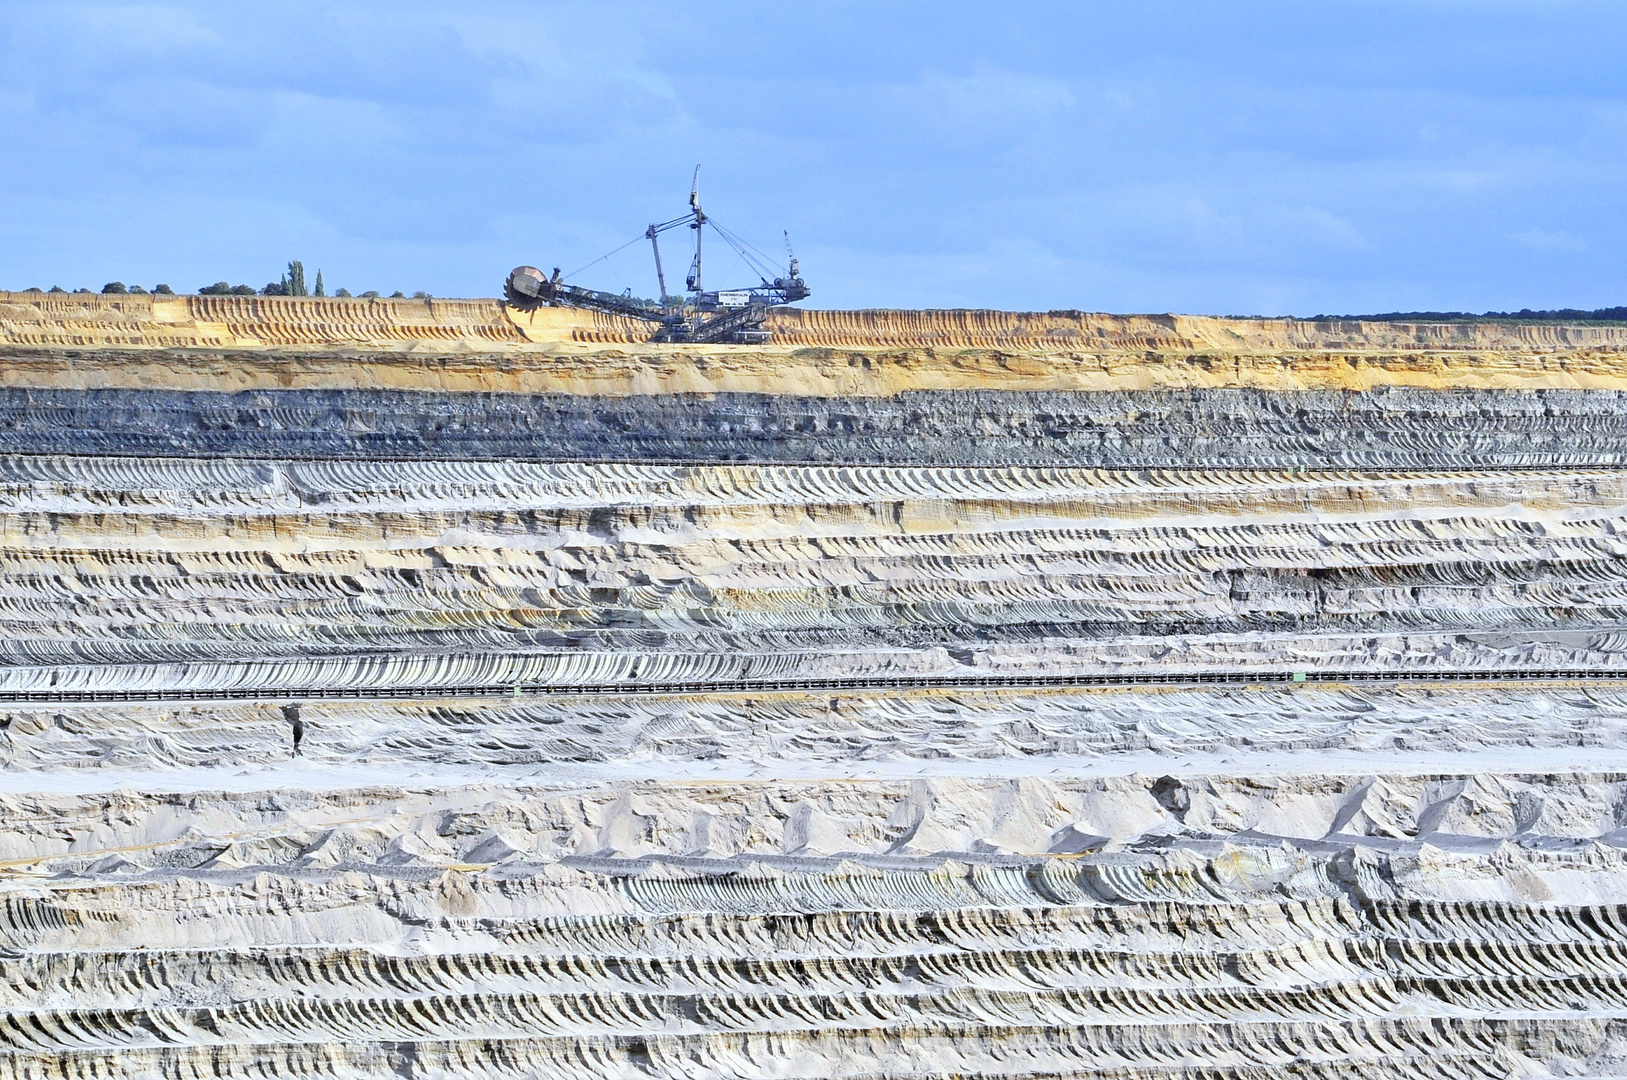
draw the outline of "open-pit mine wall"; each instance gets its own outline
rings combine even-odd
[[[647,322],[570,308],[512,309],[492,299],[297,298],[244,296],[0,292],[0,343],[19,348],[357,349],[426,352],[509,351],[569,343],[648,345],[655,328]],[[1627,346],[1627,325],[1503,321],[1433,323],[1227,318],[1173,315],[1119,315],[1073,311],[1030,313],[983,310],[808,310],[781,308],[771,311],[767,325],[775,346],[795,348],[1018,350],[1026,352],[1154,351],[1235,354],[1340,350],[1573,350],[1618,352]],[[694,350],[722,355],[740,352],[729,345]]]
[[[768,347],[654,346],[617,321],[559,310],[512,314],[495,302],[1,294],[0,335],[0,1076],[38,1078],[1019,1078],[1622,1076],[1627,1054],[1627,328],[1583,325],[1419,325],[992,312],[777,312]]]

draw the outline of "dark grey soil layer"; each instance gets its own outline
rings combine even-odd
[[[4,389],[0,391],[0,452],[200,457],[517,459],[521,460],[1075,466],[1430,469],[1521,466],[1616,465],[1627,461],[1627,394],[1601,391],[1440,391],[1389,389],[1366,392],[1211,390],[1140,392],[911,392],[892,398],[823,398],[741,394],[601,397],[366,390],[304,390],[240,392]]]

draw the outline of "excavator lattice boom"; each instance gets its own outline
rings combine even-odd
[[[761,344],[770,338],[764,326],[771,307],[803,300],[810,294],[786,234],[788,266],[782,273],[764,256],[707,216],[700,204],[697,165],[691,187],[689,212],[668,221],[650,224],[643,235],[651,244],[660,296],[658,301],[586,288],[565,282],[558,267],[548,276],[534,266],[518,266],[508,277],[504,291],[508,304],[522,310],[543,306],[565,306],[625,316],[659,324],[654,340]],[[759,284],[743,288],[707,291],[703,285],[703,232],[710,226],[759,276]],[[685,282],[686,295],[669,294],[659,244],[660,234],[686,226],[694,232],[694,256]]]

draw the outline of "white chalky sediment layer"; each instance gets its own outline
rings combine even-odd
[[[6,1068],[19,1075],[175,1075],[202,1069],[346,1076],[453,1075],[472,1067],[512,1076],[557,1065],[567,1076],[752,1075],[778,1060],[777,1075],[946,1076],[971,1065],[998,1073],[1167,1075],[1196,1060],[1226,1076],[1311,1065],[1330,1074],[1469,1075],[1620,1062],[1627,1017],[1623,851],[1595,839],[1560,843],[1554,828],[1498,822],[1492,792],[1553,791],[1553,778],[1507,776],[1465,783],[1356,783],[1320,842],[1207,839],[1205,801],[1231,796],[1234,812],[1263,800],[1240,785],[1194,780],[1188,810],[1159,812],[1144,784],[958,783],[675,786],[651,783],[585,790],[479,788],[189,796],[184,807],[199,836],[157,839],[177,824],[176,801],[128,796],[9,805],[9,818],[46,850],[64,830],[96,835],[104,853],[62,851],[13,873],[0,903],[0,1036]],[[1148,803],[1147,831],[1118,850],[1067,858],[1000,854],[1000,847],[1078,831],[1056,825],[1094,799]],[[809,828],[798,806],[868,815],[881,832],[843,857],[779,853]],[[587,856],[527,850],[548,829],[589,838]],[[1617,778],[1576,776],[1605,817],[1624,784]],[[1337,784],[1281,784],[1276,800],[1328,794]],[[1439,823],[1508,837],[1445,834]],[[912,853],[947,842],[960,857]],[[1385,824],[1383,803],[1404,808]]]
[[[225,462],[51,457],[0,459],[0,691],[277,690],[272,700],[0,703],[0,1074],[33,1077],[1029,1077],[1610,1075],[1627,1071],[1627,689],[1626,574],[1627,478],[1594,469],[1394,475],[876,467]],[[684,692],[686,681],[1309,670],[1589,670],[1599,680],[1351,685]],[[299,690],[500,687],[516,682],[626,684],[663,693],[318,702]]]
[[[1609,472],[1310,478],[1288,474],[1147,475],[1078,470],[455,464],[316,464],[13,460],[1,463],[0,690],[490,686],[515,682],[668,684],[718,680],[1228,669],[1242,667],[1620,668],[1627,595],[1621,536],[1627,523],[1627,479]]]

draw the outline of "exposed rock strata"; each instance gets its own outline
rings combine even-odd
[[[704,1078],[1611,1076],[1627,1071],[1627,434],[1627,336],[1599,327],[1387,327],[1083,315],[782,313],[780,333],[833,347],[662,352],[557,311],[518,324],[496,304],[13,297],[0,314],[0,649],[0,1074],[41,1079],[212,1076]],[[990,678],[1255,676],[1236,685],[994,686]],[[775,687],[789,678],[838,680],[831,690]]]
[[[649,323],[574,309],[511,310],[495,300],[53,294],[0,292],[0,344],[14,348],[389,349],[405,346],[432,353],[571,342],[633,345],[647,343],[652,329]],[[1009,349],[1030,354],[1080,347],[1137,352],[1256,354],[1305,351],[1438,350],[1548,351],[1574,349],[1620,351],[1627,346],[1627,328],[1612,324],[1478,323],[1437,324],[1327,320],[1245,319],[1173,315],[1118,315],[1072,311],[1029,313],[982,310],[912,311],[826,311],[785,308],[773,311],[768,327],[786,345],[850,348]],[[727,356],[727,346],[702,351]]]
[[[733,462],[853,465],[1077,466],[1122,469],[1156,468],[1432,470],[1495,467],[1617,466],[1627,460],[1627,391],[1503,390],[1440,392],[1395,387],[1369,391],[1264,391],[1221,388],[1123,392],[909,391],[892,396],[844,398],[732,393],[613,396],[356,389],[239,391],[33,388],[0,390],[0,453],[246,458],[519,460],[573,462]]]
[[[1625,670],[1627,474],[1607,470],[1376,476],[1325,474],[804,466],[674,466],[452,462],[301,463],[21,457],[0,460],[0,661],[0,689],[284,688],[715,682],[737,679],[1272,669],[1362,670],[1382,655],[1386,668]]]

